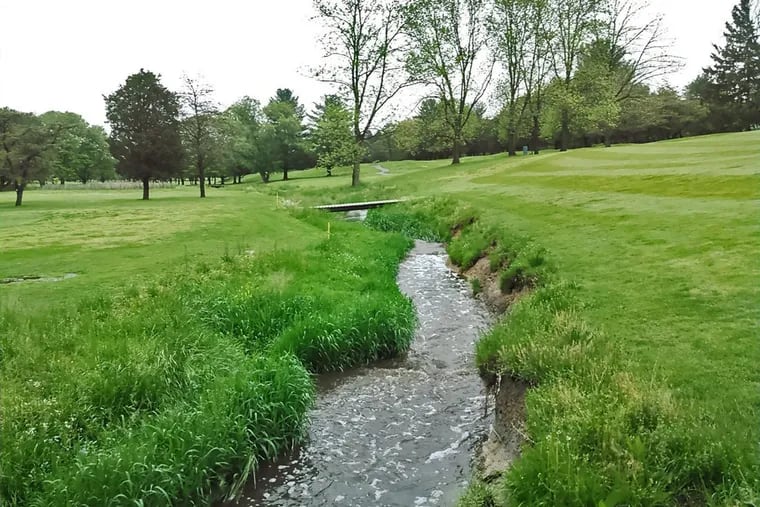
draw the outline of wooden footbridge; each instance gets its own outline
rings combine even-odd
[[[330,212],[344,212],[360,210],[366,210],[381,207],[387,205],[404,202],[404,199],[394,199],[390,200],[386,200],[363,202],[353,203],[333,204],[316,206],[313,208]]]

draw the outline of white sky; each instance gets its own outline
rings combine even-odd
[[[245,94],[266,102],[279,87],[291,87],[308,107],[330,89],[308,77],[307,67],[319,63],[321,53],[317,39],[320,27],[312,20],[312,0],[149,0],[0,0],[0,106],[39,113],[54,109],[78,112],[92,123],[102,124],[106,120],[102,95],[113,92],[131,74],[142,68],[161,74],[167,88],[179,90],[181,74],[201,75],[215,88],[217,101],[226,106]],[[669,36],[674,39],[673,53],[686,59],[685,69],[667,79],[677,88],[686,85],[710,62],[711,42],[722,43],[723,27],[736,0],[651,0],[653,9],[664,14]]]

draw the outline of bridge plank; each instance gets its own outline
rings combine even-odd
[[[370,209],[392,204],[404,202],[404,199],[393,199],[391,200],[385,200],[364,202],[352,203],[345,203],[322,205],[316,206],[313,208],[331,212],[340,212],[360,210]]]

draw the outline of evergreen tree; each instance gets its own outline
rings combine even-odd
[[[324,98],[324,102],[315,106],[315,115],[309,115],[314,124],[310,134],[310,138],[314,152],[317,156],[317,166],[326,170],[327,176],[331,176],[333,167],[348,166],[353,163],[355,146],[351,129],[351,114],[344,103],[338,96],[329,95]]]
[[[305,149],[304,136],[305,129],[303,123],[305,116],[304,108],[290,89],[278,89],[275,95],[263,109],[267,122],[264,126],[260,140],[263,145],[261,150],[262,162],[269,165],[269,172],[283,172],[283,180],[288,180],[288,171],[308,168],[313,163]]]
[[[705,91],[706,99],[717,109],[727,109],[730,114],[725,115],[727,123],[725,130],[747,130],[760,125],[760,43],[757,26],[754,19],[750,0],[741,0],[732,10],[732,22],[726,23],[725,44],[722,48],[714,44],[715,52],[711,55],[715,65],[704,70],[712,89]]]

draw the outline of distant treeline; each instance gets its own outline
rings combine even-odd
[[[245,174],[258,173],[265,183],[277,172],[287,181],[289,172],[318,166],[330,175],[334,167],[353,166],[352,185],[358,185],[360,162],[451,157],[456,165],[462,156],[507,152],[514,156],[525,147],[535,153],[546,148],[567,149],[605,143],[640,143],[709,133],[747,130],[760,127],[760,8],[749,0],[739,0],[726,27],[724,44],[714,46],[713,63],[682,91],[666,86],[654,89],[649,84],[680,68],[681,60],[670,54],[660,17],[651,15],[641,0],[418,0],[397,4],[389,0],[316,2],[316,9],[326,31],[322,39],[328,55],[314,77],[335,85],[336,91],[308,110],[291,89],[279,89],[265,105],[247,96],[222,110],[213,98],[214,89],[200,78],[184,77],[182,91],[166,90],[157,74],[141,69],[105,99],[110,134],[73,113],[50,112],[39,116],[0,108],[0,189],[15,189],[19,206],[28,183],[104,180],[117,177],[142,182],[144,199],[148,199],[150,181],[169,180],[198,184],[202,198],[208,181],[239,182]],[[415,87],[428,93],[411,118],[380,124],[381,109],[389,110],[406,89]],[[490,116],[484,103],[490,98],[500,109]],[[366,43],[352,45],[350,33]]]

